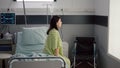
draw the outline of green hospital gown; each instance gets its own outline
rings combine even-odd
[[[70,60],[66,57],[63,55],[63,52],[62,41],[60,37],[59,33],[56,29],[52,29],[49,33],[49,34],[46,40],[44,51],[46,54],[54,55],[56,53],[54,53],[56,48],[59,48],[59,55],[58,56],[62,58],[63,58],[66,63],[68,68],[70,68]]]

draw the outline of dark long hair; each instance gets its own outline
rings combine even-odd
[[[56,28],[54,29],[58,30],[57,25],[58,20],[59,22],[60,17],[58,16],[53,16],[50,22],[50,26],[47,32],[47,36],[48,35],[51,29]]]

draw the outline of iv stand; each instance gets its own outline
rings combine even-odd
[[[27,19],[25,6],[25,1],[23,0],[23,7],[24,13],[25,25],[27,25]]]

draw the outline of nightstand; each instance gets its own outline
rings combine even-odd
[[[11,53],[12,55],[13,49],[13,40],[11,39],[0,39],[0,53]]]
[[[5,60],[9,59],[12,55],[13,53],[13,43],[12,39],[0,39],[0,59],[2,62],[2,68],[7,68],[6,63],[5,65]]]
[[[8,64],[5,64],[5,60],[9,59],[12,55],[13,54],[5,53],[0,53],[0,60],[2,60],[2,68],[7,68],[8,66]],[[7,66],[6,67],[6,65],[7,65]]]

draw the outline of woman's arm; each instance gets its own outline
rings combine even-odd
[[[56,48],[54,54],[56,56],[60,55],[59,54],[59,48]]]
[[[54,29],[54,30],[51,31],[50,38],[51,49],[52,49],[54,56],[58,56],[59,54],[59,48],[60,50],[59,45],[59,41],[60,43],[59,39],[59,35],[58,31]]]

